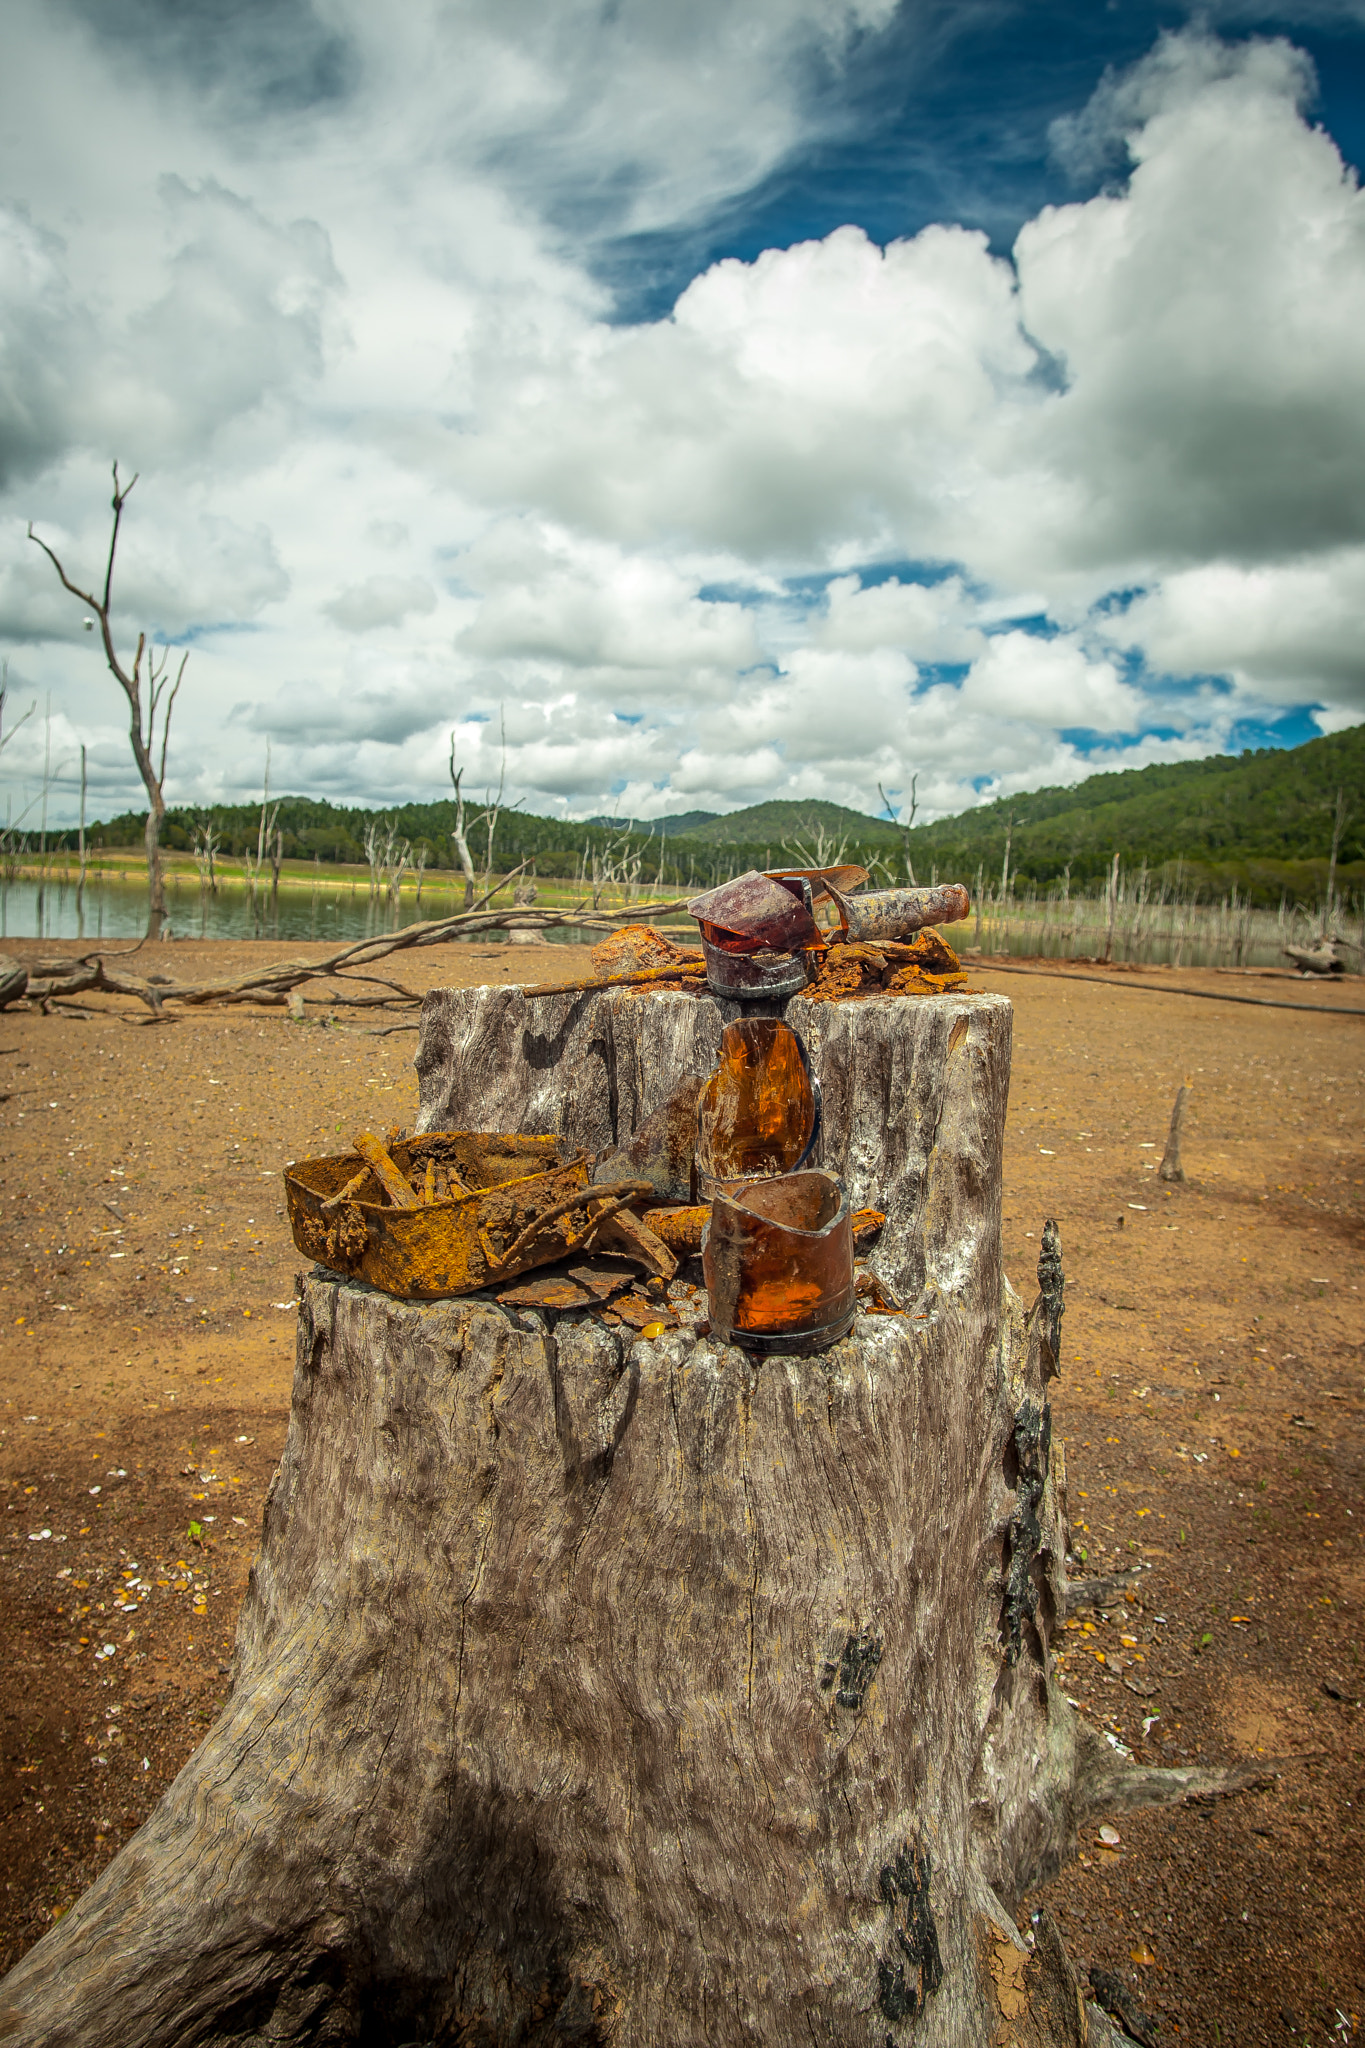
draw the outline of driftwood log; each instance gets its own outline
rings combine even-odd
[[[1049,1675],[1049,1639],[1065,1608],[1065,1474],[1046,1399],[1061,1343],[1061,1258],[1051,1232],[1038,1300],[1027,1314],[1002,1273],[999,1207],[1012,1010],[1002,997],[788,1004],[825,1088],[820,1160],[889,1216],[872,1262],[909,1312],[860,1316],[850,1337],[820,1357],[755,1360],[684,1327],[648,1341],[584,1315],[505,1309],[485,1298],[411,1305],[316,1272],[302,1279],[291,1430],[267,1504],[223,1714],[149,1820],[78,1903],[0,1985],[0,2040],[9,2048],[195,2048],[195,2044],[773,2044],[1082,2043],[1086,2010],[1058,1934],[1043,1915],[1031,1953],[1011,1918],[1022,1892],[1069,1856],[1081,1817],[1213,1787],[1213,1773],[1136,1771],[1080,1723]],[[517,989],[429,996],[418,1059],[423,1126],[559,1130],[587,1144],[623,1143],[690,1067],[708,1067],[729,1010],[707,998],[610,994],[527,1003]]]
[[[648,916],[663,916],[683,908],[682,900],[647,902],[616,911],[595,911],[581,904],[561,910],[520,907],[494,911],[485,907],[521,870],[515,870],[469,909],[445,918],[424,921],[350,944],[317,961],[298,959],[265,963],[234,976],[184,983],[165,975],[145,976],[117,963],[136,957],[142,944],[114,949],[95,949],[83,955],[38,962],[32,968],[0,955],[0,1007],[28,996],[47,1014],[52,1003],[70,1003],[88,992],[134,997],[158,1020],[174,1015],[164,1006],[243,1002],[286,1008],[297,1017],[304,999],[332,1008],[416,1008],[422,994],[393,979],[365,971],[395,953],[503,932],[510,938],[533,942],[547,932],[569,929],[608,933]],[[329,980],[331,989],[302,998],[303,987]]]

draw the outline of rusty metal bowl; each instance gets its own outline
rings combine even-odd
[[[591,1189],[589,1155],[566,1157],[554,1136],[470,1133],[430,1133],[392,1143],[391,1156],[403,1175],[420,1177],[430,1159],[469,1191],[409,1208],[393,1207],[357,1152],[292,1164],[283,1174],[292,1234],[299,1251],[325,1267],[404,1299],[439,1299],[471,1293],[570,1254],[582,1245],[618,1192],[611,1187]],[[367,1176],[345,1202],[334,1201],[361,1172]]]

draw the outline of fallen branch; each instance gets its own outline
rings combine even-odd
[[[514,877],[509,876],[469,911],[409,925],[398,932],[354,943],[317,962],[297,959],[273,963],[230,977],[179,983],[159,977],[156,981],[109,968],[108,960],[127,956],[96,951],[79,958],[65,976],[29,980],[27,993],[39,1002],[97,992],[133,997],[159,1016],[167,1002],[189,1005],[241,1001],[283,1005],[293,990],[310,981],[369,982],[395,991],[388,996],[331,992],[318,1000],[357,1008],[421,1004],[421,993],[396,982],[358,971],[396,952],[443,943],[496,930],[541,932],[569,928],[611,932],[622,922],[637,922],[645,915],[662,916],[685,908],[683,899],[637,905],[614,912],[585,912],[581,905],[562,911],[526,908],[499,912],[482,907]]]

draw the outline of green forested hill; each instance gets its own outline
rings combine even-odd
[[[999,878],[1009,832],[1012,873],[1020,884],[1048,885],[1068,874],[1073,890],[1099,885],[1116,851],[1127,868],[1145,864],[1203,896],[1220,896],[1233,884],[1262,901],[1315,894],[1325,880],[1338,789],[1350,808],[1338,855],[1342,888],[1365,892],[1365,725],[1299,746],[1091,776],[1079,784],[1004,798],[906,833],[887,822],[823,801],[774,800],[723,816],[693,812],[649,831],[607,819],[573,824],[505,810],[497,826],[494,857],[498,867],[533,858],[540,874],[573,874],[594,854],[628,845],[641,855],[640,877],[667,887],[703,887],[741,869],[796,859],[798,847],[816,857],[862,859],[882,882],[904,880],[907,852],[919,880]],[[382,811],[342,807],[317,799],[285,797],[278,812],[288,857],[363,862],[366,825],[379,818],[416,847],[425,846],[430,867],[452,866],[453,803],[397,804]],[[211,815],[229,855],[256,845],[258,804],[169,813],[165,842],[187,849],[194,827]],[[145,814],[128,814],[91,830],[92,844],[130,845],[140,840]],[[481,832],[470,831],[476,859],[484,852]]]
[[[1126,865],[1157,869],[1180,863],[1185,883],[1219,894],[1233,882],[1263,897],[1308,887],[1316,870],[1325,876],[1338,788],[1351,806],[1338,855],[1349,887],[1365,885],[1365,725],[1291,749],[1273,749],[1093,776],[1070,788],[1049,788],[1005,800],[917,829],[908,838],[916,870],[933,865],[965,876],[1002,866],[1006,832],[1013,819],[1011,868],[1041,883],[1061,877],[1069,865],[1072,883],[1097,882],[1116,850]]]

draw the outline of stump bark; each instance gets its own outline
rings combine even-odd
[[[417,1306],[317,1272],[303,1278],[289,1441],[268,1499],[224,1712],[144,1828],[0,1988],[0,2041],[119,2048],[258,2043],[870,2044],[1084,2042],[1085,2009],[1055,1928],[1027,1955],[1010,1916],[1024,1888],[1056,1871],[1086,1811],[1176,1796],[1209,1780],[1198,1772],[1124,1773],[1047,1676],[1049,1635],[1065,1611],[1065,1476],[1045,1397],[1061,1327],[1058,1271],[1027,1316],[1001,1270],[999,1201],[1012,1011],[1001,997],[787,1005],[825,1091],[818,1161],[889,1217],[871,1262],[909,1312],[860,1316],[850,1337],[822,1356],[762,1360],[681,1328],[648,1342],[588,1315],[506,1310],[485,1297]],[[527,1002],[518,990],[484,989],[428,997],[418,1058],[423,1127],[555,1130],[591,1146],[622,1145],[689,1069],[706,1070],[731,1010],[706,998],[614,994]]]

